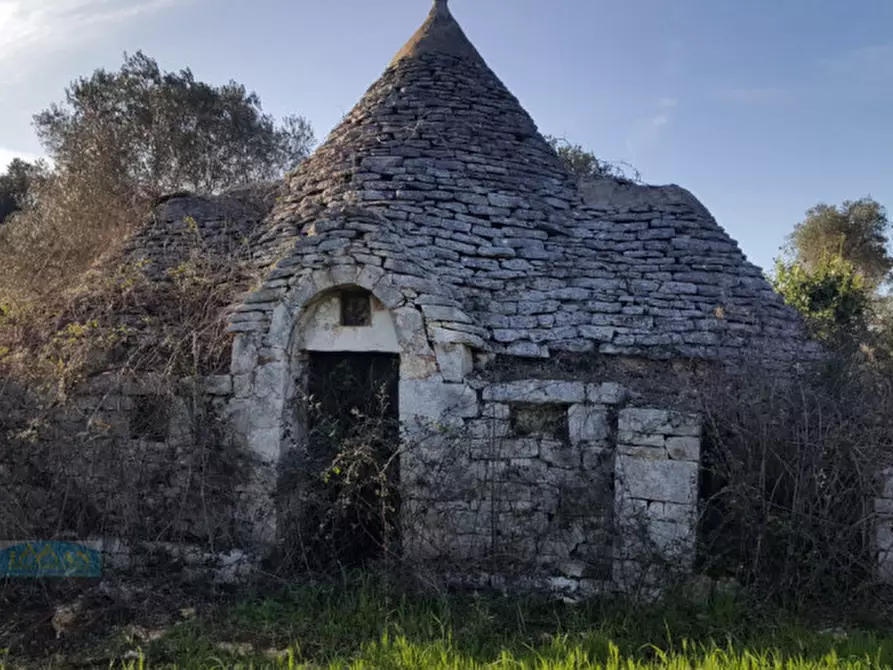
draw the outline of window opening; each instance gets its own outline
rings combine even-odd
[[[355,289],[342,291],[340,296],[341,312],[341,326],[361,327],[372,326],[371,294],[368,291]]]
[[[167,398],[161,395],[147,395],[134,398],[134,404],[130,413],[130,434],[132,439],[142,439],[155,442],[161,442],[166,441],[167,437],[169,418],[169,406]]]

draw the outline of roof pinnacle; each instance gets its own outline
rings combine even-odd
[[[483,62],[479,54],[467,38],[451,13],[448,4],[448,0],[434,0],[434,4],[425,22],[400,51],[391,62],[392,66],[404,58],[431,53],[445,54]]]

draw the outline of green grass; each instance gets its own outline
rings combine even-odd
[[[774,651],[754,652],[715,648],[688,648],[684,644],[679,652],[666,652],[656,648],[649,650],[652,658],[646,659],[623,655],[616,645],[610,644],[604,654],[586,648],[585,642],[556,638],[543,648],[530,650],[521,656],[505,650],[491,661],[481,661],[461,652],[449,640],[430,643],[413,643],[403,636],[392,638],[384,636],[381,641],[367,645],[351,659],[334,660],[322,664],[301,662],[298,654],[292,648],[276,661],[208,657],[204,662],[191,667],[214,668],[286,668],[290,669],[333,668],[392,670],[463,669],[493,668],[527,670],[581,670],[585,669],[626,670],[666,669],[671,670],[771,670],[842,669],[852,670],[885,667],[877,657],[841,658],[835,651],[818,658],[808,658],[801,655],[790,656]],[[134,670],[148,667],[145,658],[120,666]]]
[[[651,668],[686,669],[741,669],[870,668],[893,667],[893,638],[868,630],[851,629],[820,632],[821,627],[790,615],[748,604],[745,600],[723,597],[700,607],[677,599],[657,605],[634,606],[615,599],[572,605],[533,599],[460,596],[424,596],[397,589],[380,580],[360,576],[335,583],[296,586],[274,596],[257,597],[201,614],[171,627],[163,638],[144,645],[119,633],[108,644],[109,658],[128,659],[115,661],[110,667],[132,670],[147,668],[336,668],[373,669],[507,668],[547,670],[598,668],[632,670]]]

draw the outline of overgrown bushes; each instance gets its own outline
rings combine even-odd
[[[832,604],[877,595],[874,497],[884,470],[893,464],[893,383],[891,379],[850,359],[824,362],[811,371],[793,379],[771,380],[755,371],[712,384],[702,398],[707,430],[702,466],[702,491],[701,566],[708,572],[724,576],[731,575],[758,592],[790,601],[824,601]]]

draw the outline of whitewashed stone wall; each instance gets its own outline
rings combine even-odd
[[[309,306],[301,322],[301,348],[308,351],[327,352],[374,352],[401,353],[394,322],[387,308],[375,297],[371,296],[371,325],[362,327],[341,326],[341,312],[340,295],[331,292]]]

